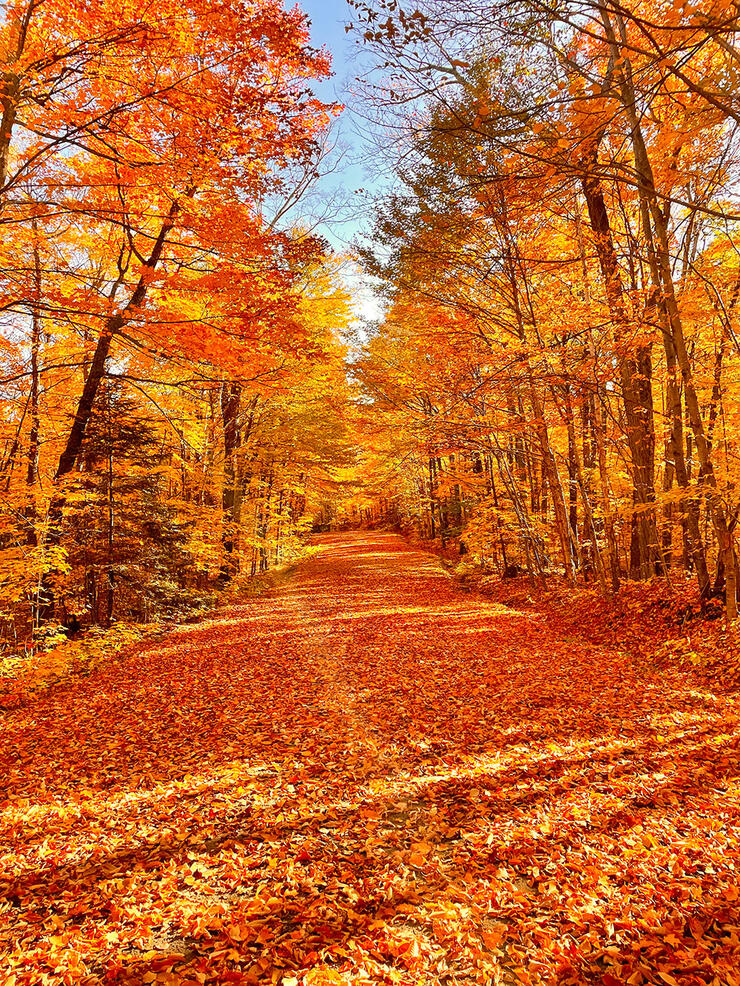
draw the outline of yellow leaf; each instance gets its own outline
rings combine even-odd
[[[312,986],[336,986],[336,984],[344,984],[344,980],[341,975],[334,971],[326,969],[313,969],[305,976],[306,983]]]

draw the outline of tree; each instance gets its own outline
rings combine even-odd
[[[717,480],[717,445],[707,441],[708,419],[716,420],[722,396],[714,383],[728,348],[724,338],[736,305],[724,279],[705,278],[703,260],[735,224],[732,185],[737,158],[734,99],[726,80],[735,70],[736,12],[705,9],[686,20],[682,11],[654,11],[648,3],[616,5],[522,3],[473,11],[465,4],[429,2],[416,9],[393,3],[372,7],[354,3],[363,44],[378,57],[373,93],[403,164],[398,172],[409,190],[405,227],[390,210],[379,226],[385,273],[395,297],[407,296],[428,315],[436,307],[463,313],[491,351],[485,360],[465,341],[472,364],[482,366],[487,403],[506,407],[506,432],[522,429],[535,437],[541,474],[525,463],[531,504],[546,490],[566,574],[572,561],[617,585],[625,534],[629,531],[629,575],[641,578],[668,572],[674,563],[672,526],[679,521],[685,565],[694,572],[702,600],[725,584],[729,618],[734,618],[736,585],[733,534],[737,509],[724,463]],[[522,403],[521,384],[511,389],[506,355],[497,351],[501,332],[510,332],[518,310],[521,352],[516,355],[531,383],[529,401]],[[475,411],[454,427],[458,451],[465,448],[478,424]],[[506,466],[524,470],[521,436]],[[713,545],[704,536],[704,516],[713,524]],[[522,539],[532,543],[520,504]],[[567,464],[568,496],[561,478],[559,463]],[[708,572],[708,554],[718,563],[714,580]],[[632,509],[625,508],[625,480],[631,490]],[[443,362],[460,339],[449,338]],[[456,407],[468,398],[458,387]]]
[[[337,326],[319,325],[311,297],[315,271],[328,270],[317,299],[337,293],[325,244],[306,231],[280,222],[316,171],[334,107],[322,104],[311,92],[311,82],[328,74],[328,56],[310,47],[305,15],[269,0],[229,4],[160,5],[149,10],[101,5],[83,17],[51,1],[13,8],[4,27],[6,59],[0,218],[15,231],[0,247],[6,425],[2,472],[8,495],[4,549],[13,569],[13,607],[30,598],[33,623],[65,615],[64,598],[79,591],[86,567],[105,582],[107,573],[136,566],[135,549],[161,536],[161,551],[150,550],[152,565],[175,592],[210,589],[229,552],[228,528],[234,523],[229,464],[236,453],[225,395],[241,395],[239,430],[251,407],[264,417],[286,380],[317,362],[342,365],[332,339],[343,318],[333,301]],[[263,480],[256,499],[270,504],[263,542],[279,516],[280,538],[288,537],[297,506],[284,482],[296,463],[289,451],[268,469],[278,502],[274,504]],[[88,565],[72,545],[72,531],[81,532],[80,493],[84,487],[102,537],[108,496],[120,503],[119,523],[107,548],[87,542]],[[125,593],[104,599],[98,587],[87,618],[104,622],[136,609]],[[150,423],[129,435],[102,427],[111,403]],[[312,474],[324,451],[318,445],[295,476]],[[142,514],[126,514],[138,491]]]

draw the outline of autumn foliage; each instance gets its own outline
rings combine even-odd
[[[374,121],[374,167],[392,182],[374,205],[374,225],[350,256],[333,250],[304,199],[319,179],[337,106],[316,97],[331,56],[312,44],[307,15],[276,0],[20,0],[6,4],[0,27],[0,939],[1,986],[259,986],[515,986],[740,986],[740,642],[737,540],[740,437],[740,203],[740,9],[726,0],[512,0],[508,2],[349,0],[364,122]],[[351,289],[365,276],[385,302],[378,324],[361,324]]]
[[[703,603],[726,599],[729,619],[737,614],[736,554],[738,425],[737,264],[737,13],[722,4],[548,4],[530,0],[474,11],[470,4],[432,2],[415,11],[393,3],[353,4],[363,43],[382,66],[372,88],[399,163],[399,191],[380,211],[373,242],[367,250],[369,268],[389,285],[387,317],[362,360],[359,372],[375,402],[368,473],[395,515],[431,539],[461,539],[474,558],[499,570],[586,579],[613,593],[624,579],[693,579]]]
[[[345,387],[338,331],[346,321],[346,304],[324,242],[283,218],[316,169],[324,134],[337,107],[323,105],[311,93],[311,82],[328,75],[329,56],[310,47],[306,17],[271,1],[242,3],[132,4],[17,3],[11,6],[3,23],[2,44],[6,66],[0,145],[0,222],[5,230],[0,254],[3,402],[0,532],[0,575],[6,647],[34,647],[63,624],[69,629],[127,619],[147,620],[206,604],[220,584],[290,559],[310,515],[310,499],[332,465],[344,456],[341,424],[322,405]]]

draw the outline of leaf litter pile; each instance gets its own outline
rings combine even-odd
[[[740,801],[737,699],[713,694],[683,671],[642,669],[623,652],[570,637],[555,622],[462,593],[430,558],[390,534],[362,534],[324,538],[324,552],[268,595],[146,644],[3,715],[2,864],[0,871],[0,980],[3,984],[282,983],[286,985],[348,983],[740,984]]]

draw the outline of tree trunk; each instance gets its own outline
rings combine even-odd
[[[75,468],[82,446],[84,436],[105,371],[105,366],[113,339],[127,323],[144,302],[153,273],[161,258],[168,236],[175,224],[180,208],[179,202],[175,199],[170,207],[134,290],[128,302],[122,310],[108,317],[99,336],[66,444],[60,456],[55,475],[56,491],[50,502],[45,546],[54,549],[60,544],[63,512],[66,498],[59,482]],[[44,620],[53,618],[55,606],[52,572],[44,573],[38,596],[39,618]],[[194,192],[189,189],[185,194],[190,198]]]
[[[38,476],[40,437],[39,394],[39,361],[41,334],[40,302],[41,298],[41,268],[37,237],[37,224],[34,216],[32,223],[34,238],[33,253],[34,301],[32,310],[31,361],[31,384],[29,401],[30,421],[29,443],[27,465],[27,485],[31,487],[35,486]],[[34,545],[36,540],[34,531]]]
[[[0,119],[0,195],[5,194],[8,177],[8,165],[10,157],[12,136],[17,117],[19,96],[21,91],[22,78],[13,68],[17,66],[25,47],[29,27],[33,14],[40,4],[29,0],[22,15],[19,10],[12,10],[6,14],[8,21],[8,48],[1,54],[5,69],[0,76],[0,105],[2,112]]]
[[[108,422],[107,486],[108,535],[107,540],[107,577],[105,622],[107,627],[112,623],[114,608],[114,512],[114,484],[113,461],[113,444],[111,410],[110,405],[107,410]]]
[[[221,389],[221,406],[223,429],[224,455],[224,472],[222,496],[224,561],[221,567],[220,578],[225,581],[231,578],[238,570],[239,562],[234,550],[235,546],[236,529],[240,519],[237,515],[239,513],[240,499],[237,494],[237,473],[236,454],[240,444],[240,433],[239,422],[241,399],[241,386],[234,382],[223,382]]]
[[[707,489],[707,502],[720,549],[725,558],[726,578],[731,578],[730,568],[734,566],[733,537],[725,506],[718,491],[711,456],[711,445],[707,438],[694,380],[673,278],[668,223],[668,212],[663,210],[658,196],[651,164],[638,115],[630,61],[626,56],[618,73],[622,101],[630,121],[632,145],[641,196],[647,204],[647,211],[652,222],[655,261],[667,319],[666,336],[670,336],[670,342],[682,377],[686,406],[700,464],[700,481]],[[705,598],[709,591],[709,579],[705,564],[701,569],[697,568],[697,577],[701,597]],[[738,616],[733,584],[731,599],[727,598],[727,620],[733,620]],[[615,52],[621,54],[609,20],[609,15],[604,11],[605,25]],[[624,24],[617,14],[620,30],[624,35]]]
[[[543,479],[546,479],[552,496],[557,534],[560,543],[564,573],[567,580],[572,581],[575,575],[574,558],[575,552],[562,484],[550,442],[543,399],[537,388],[528,357],[524,362],[527,375],[529,397],[534,419],[534,427],[542,458]],[[510,229],[504,201],[502,196],[501,220],[507,276],[511,287],[513,308],[520,339],[529,346],[530,342],[521,302],[518,279],[522,271],[517,243]]]
[[[654,425],[652,391],[652,364],[649,345],[632,346],[626,336],[629,323],[618,262],[602,187],[598,174],[597,146],[593,146],[590,153],[583,162],[585,172],[581,180],[598,259],[604,281],[607,299],[615,330],[616,352],[625,418],[625,431],[632,464],[634,517],[633,522],[635,534],[631,548],[630,573],[635,578],[648,578],[660,564],[655,508],[654,467]]]
[[[572,456],[574,481],[580,489],[586,527],[592,540],[594,564],[599,582],[603,591],[608,593],[608,589],[603,561],[598,544],[598,536],[589,497],[582,463],[579,452],[575,431],[574,417],[568,385],[565,387],[565,417],[569,441],[569,450]],[[583,569],[582,551],[578,551]]]

